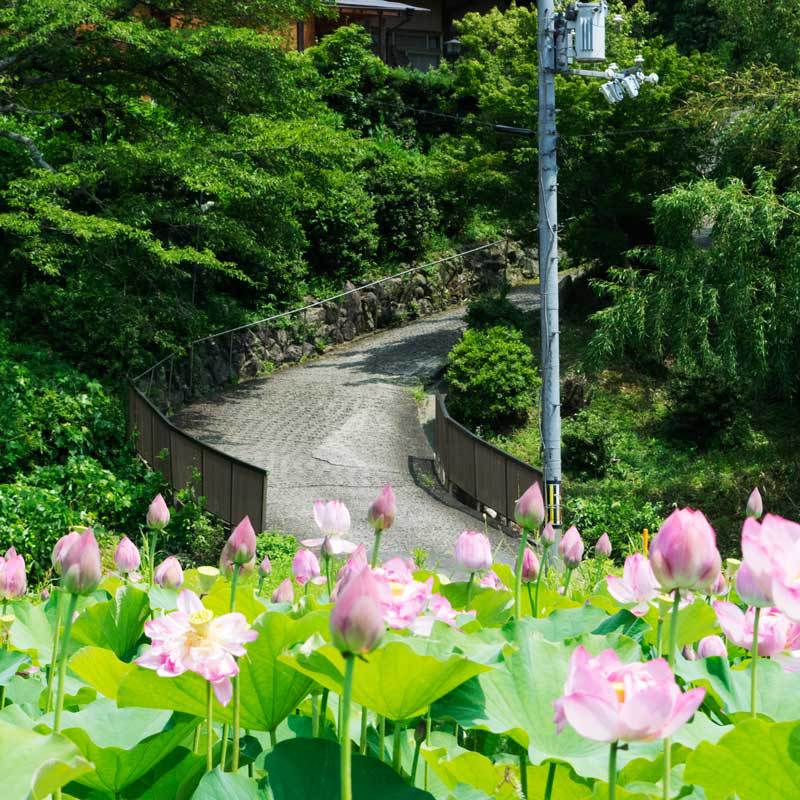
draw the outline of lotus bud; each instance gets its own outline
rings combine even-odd
[[[27,590],[27,583],[24,558],[16,553],[15,548],[10,547],[4,557],[0,557],[0,600],[5,601],[15,600],[24,596]]]
[[[136,546],[127,536],[123,535],[116,548],[114,555],[115,564],[120,573],[126,574],[134,572],[139,568],[141,561],[139,550]]]
[[[530,486],[516,502],[514,511],[515,519],[518,525],[524,529],[529,531],[538,529],[542,524],[545,518],[545,511],[543,498],[539,482],[537,481]]]
[[[415,725],[414,736],[415,743],[419,745],[423,743],[427,737],[427,722],[425,718],[420,718]]]
[[[722,570],[711,586],[709,592],[710,595],[721,596],[727,594],[728,590],[728,585]]]
[[[754,488],[749,497],[746,506],[746,516],[758,520],[763,515],[763,502],[758,487]]]
[[[302,586],[320,576],[320,566],[318,560],[312,551],[305,549],[301,549],[296,554],[292,562],[292,572],[297,583]]]
[[[256,535],[248,516],[245,516],[233,530],[227,542],[227,551],[229,560],[234,564],[242,566],[253,560],[256,554]]]
[[[603,533],[596,543],[595,548],[595,555],[605,558],[610,558],[612,551],[612,545],[609,537],[607,533]]]
[[[62,549],[60,556],[60,560],[62,571],[62,587],[69,593],[81,595],[91,594],[98,586],[102,577],[102,570],[101,559],[98,545],[92,530],[89,528],[68,546]]]
[[[200,593],[204,595],[209,593],[219,576],[220,572],[216,567],[210,566],[201,566],[197,568],[197,574]]]
[[[173,556],[169,556],[161,562],[155,570],[154,576],[154,580],[157,585],[163,588],[176,590],[183,584],[184,580],[183,570],[177,558]]]
[[[336,549],[329,535],[325,535],[321,548],[321,552],[325,559],[330,558],[335,556]]]
[[[149,506],[146,518],[147,526],[153,530],[160,531],[166,528],[170,520],[170,513],[166,503],[162,495],[158,494],[153,500]]]
[[[580,563],[583,557],[584,549],[584,543],[576,527],[572,525],[564,535],[559,544],[559,552],[564,562],[565,566],[569,569],[575,569]]]
[[[383,599],[379,584],[369,567],[363,567],[359,573],[351,578],[339,596],[330,615],[330,626],[333,642],[342,653],[360,655],[371,652],[380,642],[385,632],[382,603]]]
[[[291,579],[287,578],[275,589],[270,600],[274,604],[286,603],[291,604],[294,599],[294,591]]]
[[[716,546],[715,533],[702,512],[686,508],[674,510],[660,528],[650,548],[650,559],[653,571],[662,588],[666,591],[686,589],[700,591],[705,591],[713,584],[721,570],[721,558]]]
[[[486,535],[478,531],[462,531],[457,540],[455,550],[455,560],[458,565],[467,572],[472,573],[488,569],[492,564],[492,553],[490,541]]]
[[[62,565],[62,558],[64,554],[69,547],[80,539],[80,533],[74,530],[59,539],[53,549],[51,561],[55,572],[60,576],[63,572]]]
[[[741,565],[736,575],[736,591],[742,601],[748,606],[763,608],[771,607],[774,603],[773,594],[773,576],[770,572],[760,573],[754,572],[746,560]]]
[[[259,565],[258,569],[258,573],[259,577],[264,578],[271,574],[271,563],[269,557],[265,556]]]
[[[397,511],[395,494],[390,484],[386,484],[379,495],[371,504],[368,511],[368,520],[376,532],[381,532],[391,527],[395,519]]]
[[[542,538],[546,543],[551,544],[555,543],[556,534],[555,530],[552,524],[548,522],[542,529]]]
[[[525,582],[535,581],[538,577],[540,569],[540,565],[539,560],[531,548],[526,547],[523,557],[522,570],[522,580]]]
[[[47,588],[45,588],[41,590],[40,595],[40,599],[43,603],[48,601],[50,596],[50,590]]]
[[[702,659],[710,657],[718,657],[727,658],[727,649],[723,640],[720,636],[716,635],[705,636],[698,644],[697,651],[697,656]]]
[[[686,660],[691,661],[697,660],[697,655],[694,649],[691,644],[686,644],[682,649],[682,655]]]

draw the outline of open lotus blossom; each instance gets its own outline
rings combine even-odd
[[[163,530],[168,524],[170,520],[170,513],[166,503],[162,495],[158,494],[153,500],[150,505],[146,517],[146,522],[148,527],[154,530]]]
[[[359,545],[349,557],[346,563],[339,571],[337,577],[337,581],[331,594],[331,600],[335,602],[339,594],[344,588],[350,578],[355,574],[359,573],[361,568],[369,563],[364,545]]]
[[[634,604],[631,613],[637,616],[644,616],[649,609],[651,603],[658,595],[660,588],[647,558],[640,553],[634,553],[626,558],[622,577],[614,576],[606,576],[607,587],[612,597],[623,605]]]
[[[126,574],[134,572],[139,568],[141,561],[140,553],[137,547],[127,536],[123,536],[120,540],[115,550],[114,557],[115,565],[120,573]]]
[[[709,590],[709,595],[722,596],[728,593],[728,585],[723,572],[720,573],[711,586]]]
[[[0,557],[0,601],[6,601],[15,600],[24,596],[27,590],[27,584],[24,558],[16,553],[15,548],[11,547],[6,552],[4,557]]]
[[[156,567],[153,578],[155,583],[163,588],[172,589],[178,589],[183,584],[184,578],[183,571],[179,561],[173,556],[169,556]]]
[[[579,532],[575,526],[571,526],[564,535],[559,544],[559,552],[565,564],[568,569],[573,569],[580,565],[584,551],[584,544]]]
[[[383,618],[388,628],[403,629],[410,628],[419,616],[427,606],[432,592],[433,579],[431,578],[424,582],[415,581],[401,582],[388,580],[383,578],[387,591],[382,592],[382,600]]]
[[[418,617],[410,627],[411,632],[425,637],[430,635],[435,622],[442,622],[451,627],[457,627],[459,615],[466,620],[475,618],[477,612],[473,610],[467,612],[461,611],[456,611],[445,597],[437,593],[432,593],[429,598],[427,607],[424,613]]]
[[[787,651],[790,645],[796,642],[798,634],[798,626],[776,608],[768,608],[761,611],[758,629],[758,654],[767,658]],[[742,649],[750,650],[753,644],[755,609],[751,607],[745,612],[733,603],[720,601],[713,604],[719,622],[727,638]]]
[[[504,584],[494,570],[490,570],[479,579],[478,584],[479,586],[496,590],[503,590],[508,591],[508,587]]]
[[[414,566],[412,559],[397,556],[389,559],[382,564],[381,571],[389,580],[408,583],[414,580],[413,574]]]
[[[727,649],[722,637],[715,635],[709,635],[700,640],[697,647],[697,656],[702,659],[710,657],[718,657],[727,658]]]
[[[764,608],[773,606],[774,602],[772,590],[772,572],[755,573],[748,562],[743,562],[736,574],[736,591],[743,603],[749,606]]]
[[[465,530],[458,537],[455,549],[455,561],[462,569],[469,573],[478,572],[489,568],[492,563],[492,553],[490,541],[486,535],[480,532]]]
[[[371,526],[377,531],[382,531],[386,530],[392,526],[396,516],[397,511],[396,500],[393,490],[390,484],[386,484],[379,495],[371,504],[368,511],[368,520]]]
[[[662,588],[667,591],[686,589],[707,592],[721,571],[721,558],[716,546],[716,536],[703,512],[685,508],[674,510],[661,526],[650,547],[649,557],[653,571]]]
[[[530,486],[516,502],[514,511],[515,521],[524,530],[530,531],[537,530],[543,523],[545,516],[544,502],[540,485],[538,481]]]
[[[609,649],[593,658],[581,644],[572,654],[563,696],[555,701],[555,723],[559,734],[567,724],[582,736],[592,740],[611,743],[615,742],[650,741],[669,737],[691,718],[703,701],[705,690],[699,687],[682,694],[665,659],[657,659],[644,663],[623,664],[614,650]]]
[[[209,609],[205,608],[197,595],[189,590],[184,590],[178,595],[176,611],[146,622],[144,628],[146,634],[151,640],[151,647],[135,661],[139,666],[155,670],[161,677],[174,677],[188,671],[195,672],[211,683],[218,701],[227,706],[232,696],[231,678],[240,672],[235,658],[246,655],[245,645],[259,637],[258,633],[251,629],[244,614],[235,612],[216,617]]]
[[[745,520],[742,532],[743,567],[747,565],[754,579],[762,588],[770,584],[774,605],[794,620],[800,622],[800,525],[775,515],[767,514],[760,523],[751,518]]]

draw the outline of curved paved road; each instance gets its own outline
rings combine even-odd
[[[474,512],[431,487],[431,451],[411,389],[434,378],[445,363],[447,353],[464,329],[463,307],[456,307],[399,328],[379,332],[338,347],[305,365],[283,369],[267,378],[249,381],[207,401],[192,404],[175,417],[176,424],[210,444],[269,470],[267,518],[269,527],[292,533],[301,538],[316,534],[311,511],[312,502],[319,498],[339,498],[347,504],[353,519],[352,540],[371,545],[373,535],[365,520],[367,507],[385,481],[391,482],[398,496],[398,516],[394,526],[384,537],[383,554],[410,553],[416,548],[426,548],[430,565],[451,566],[454,539],[461,530],[478,526]],[[510,298],[525,310],[539,307],[538,286],[521,286],[511,292]],[[496,530],[492,536],[501,556],[511,554],[510,542]]]

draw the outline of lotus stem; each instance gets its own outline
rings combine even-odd
[[[548,564],[548,548],[544,547],[542,551],[542,564],[541,562],[539,573],[537,577],[535,589],[535,594],[533,606],[533,614],[534,618],[538,618],[539,606],[539,595],[541,582]]]
[[[544,796],[544,800],[551,800],[556,772],[556,762],[550,762],[548,772]]]
[[[402,776],[401,759],[401,738],[403,729],[400,721],[396,721],[394,726],[393,737],[393,748],[392,765],[396,772]]]
[[[420,741],[416,741],[415,746],[410,777],[410,785],[413,787],[415,784],[421,746],[422,744],[422,740],[418,740]]]
[[[45,708],[45,714],[49,713],[52,709],[54,682],[53,678],[55,673],[60,642],[61,626],[61,620],[63,607],[62,602],[63,594],[59,588],[57,588],[55,627],[53,635],[53,639],[51,657],[51,661],[48,672],[47,689]]]
[[[361,755],[367,755],[367,740],[368,718],[368,710],[366,706],[362,706],[361,713],[360,747],[360,751]]]
[[[568,590],[571,578],[574,568],[568,568],[566,572],[565,580],[564,585],[564,596],[567,597],[568,595]]]
[[[432,719],[430,709],[426,717],[426,732],[425,743],[428,747],[430,739],[432,724]],[[426,759],[424,774],[424,788],[426,792],[428,788],[428,763]]]
[[[385,762],[385,727],[386,721],[384,716],[379,716],[379,722],[378,726],[379,730],[379,758],[381,762]]]
[[[750,695],[751,716],[757,717],[757,675],[758,651],[758,637],[761,608],[756,606],[754,614],[753,633],[753,640],[751,654],[751,697]]]
[[[669,650],[667,656],[668,662],[671,669],[674,665],[677,636],[678,621],[680,598],[680,588],[674,589],[674,597],[670,622],[669,645]],[[671,760],[671,740],[667,737],[664,741],[664,766],[663,789],[663,800],[670,800]]]
[[[518,548],[515,570],[514,601],[514,617],[519,620],[522,616],[521,609],[522,573],[525,549],[527,544],[527,530],[523,529],[521,533]]]
[[[376,529],[370,566],[374,569],[378,564],[380,544],[382,534],[382,530]]]
[[[527,800],[529,795],[528,790],[527,767],[527,754],[523,752],[519,755],[520,776],[521,796]]]
[[[471,572],[470,574],[466,592],[466,602],[465,609],[468,609],[471,599],[472,594],[472,590],[474,582],[475,573]]]
[[[316,694],[312,692],[311,696],[312,714],[312,738],[319,738],[319,711]]]
[[[332,594],[333,588],[331,569],[331,557],[325,554],[325,562],[326,582],[329,599]]]
[[[58,663],[58,682],[53,727],[54,734],[60,733],[65,693],[65,685],[68,649],[73,617],[77,606],[78,595],[70,592]],[[63,791],[59,788],[53,792],[53,800],[61,800]]]
[[[340,771],[341,785],[340,800],[352,800],[351,761],[351,741],[349,733],[349,720],[355,658],[352,654],[345,654],[345,669],[343,693],[341,700],[343,706],[342,713],[342,726],[340,732]]]
[[[616,792],[617,757],[618,741],[616,741],[611,743],[609,752],[608,783],[608,800],[615,800]]]
[[[326,727],[327,717],[327,709],[329,693],[329,689],[323,688],[321,695],[320,710],[320,729],[323,733]]]
[[[235,773],[239,767],[240,733],[241,693],[241,687],[238,674],[232,677],[233,691],[233,716],[232,727],[233,731],[232,762],[231,771]],[[235,607],[236,592],[241,568],[241,564],[234,564],[231,583],[230,602],[230,611],[234,613]],[[227,741],[227,735],[223,741],[223,748],[226,749]],[[225,770],[225,763],[223,758],[222,769]]]
[[[211,683],[207,682],[206,712],[207,724],[206,759],[206,772],[211,772],[213,768],[213,691]]]

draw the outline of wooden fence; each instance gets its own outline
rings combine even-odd
[[[206,509],[227,523],[234,525],[245,516],[249,517],[256,531],[263,530],[266,525],[267,471],[229,455],[183,432],[167,419],[133,384],[128,388],[128,429],[133,433],[136,450],[154,470],[159,471],[170,485],[179,489],[191,483],[198,494],[206,498]]]
[[[434,444],[437,471],[441,480],[451,490],[455,487],[484,507],[491,509],[507,520],[513,520],[516,500],[535,480],[542,484],[543,476],[541,471],[485,441],[452,418],[448,413],[443,395],[437,395]]]

